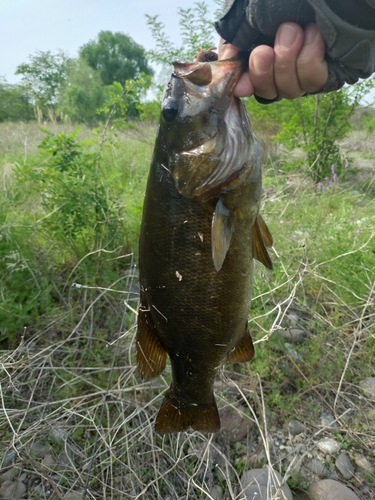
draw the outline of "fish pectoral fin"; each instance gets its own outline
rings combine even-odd
[[[165,350],[162,346],[158,338],[149,309],[143,306],[141,301],[138,314],[138,321],[136,339],[136,353],[138,369],[143,376],[152,378],[158,376],[164,369],[166,365],[167,352]]]
[[[252,244],[252,252],[253,258],[259,261],[266,267],[271,270],[273,269],[273,265],[270,257],[267,250],[267,246],[272,246],[273,240],[271,235],[263,219],[259,214],[256,219],[253,227]]]
[[[157,416],[155,423],[155,431],[161,434],[185,431],[190,428],[202,432],[213,433],[220,431],[220,420],[216,403],[212,393],[212,400],[206,404],[190,404],[176,396],[172,388],[170,388],[167,393]]]
[[[212,256],[215,269],[218,271],[221,269],[231,242],[233,230],[233,213],[225,207],[223,202],[220,198],[216,205],[212,220],[211,235]]]
[[[261,232],[265,246],[268,248],[272,247],[274,242],[273,243],[273,238],[270,232],[268,227],[263,218],[259,213],[258,216],[258,221]]]
[[[254,356],[254,348],[252,340],[250,333],[248,329],[248,325],[246,324],[244,333],[238,344],[232,352],[228,355],[226,363],[242,362],[246,362],[251,360]]]

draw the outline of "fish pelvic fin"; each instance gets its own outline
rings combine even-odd
[[[152,317],[148,309],[141,303],[138,314],[138,321],[136,339],[136,355],[138,368],[141,374],[146,377],[151,378],[158,376],[164,369],[166,365],[167,352],[165,350],[162,346],[157,336],[157,333],[153,323]]]
[[[270,257],[267,250],[267,247],[271,247],[273,244],[273,239],[269,231],[267,226],[262,217],[258,215],[253,226],[252,249],[253,258],[259,261],[266,267],[271,270],[273,269],[273,265]]]
[[[212,400],[206,404],[191,404],[176,396],[176,395],[171,387],[167,393],[157,416],[155,423],[155,428],[156,432],[161,434],[179,432],[185,431],[191,428],[197,431],[208,433],[218,432],[220,429],[220,420],[216,403],[212,393]]]
[[[216,205],[212,220],[211,235],[212,257],[216,271],[220,271],[221,269],[231,242],[233,230],[233,213],[225,207],[223,202],[220,198]]]
[[[228,355],[226,363],[243,362],[247,362],[251,360],[254,356],[254,348],[251,336],[248,327],[247,322],[246,324],[244,333],[235,349]]]

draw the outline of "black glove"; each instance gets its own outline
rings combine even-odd
[[[215,25],[219,34],[226,42],[235,44],[241,49],[250,51],[257,46],[262,44],[273,45],[277,29],[284,22],[293,21],[303,27],[312,22],[316,24],[326,43],[326,59],[328,63],[328,76],[327,83],[321,92],[328,92],[340,88],[346,83],[352,84],[357,82],[359,78],[367,78],[375,72],[375,0],[226,0],[223,16]]]

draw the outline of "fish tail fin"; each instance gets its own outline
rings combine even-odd
[[[216,403],[213,394],[211,401],[205,404],[190,404],[176,396],[171,387],[165,397],[156,419],[155,426],[155,431],[161,434],[185,431],[190,428],[201,432],[212,433],[216,432],[220,430],[220,420]]]

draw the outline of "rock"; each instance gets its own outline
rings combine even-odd
[[[56,461],[52,453],[47,453],[44,457],[42,461],[42,465],[43,465],[46,467],[51,468],[55,466],[56,465]]]
[[[50,431],[49,436],[57,442],[60,443],[62,443],[66,441],[68,437],[68,433],[64,430],[60,428],[56,427],[57,428],[54,428]]]
[[[338,425],[334,418],[332,414],[324,412],[322,412],[321,419],[321,424],[323,428],[337,428]]]
[[[46,454],[50,452],[50,447],[45,446],[43,443],[38,442],[34,442],[31,446],[30,448],[30,452],[34,458],[38,459],[42,459]]]
[[[375,400],[375,377],[369,377],[359,382],[360,387],[364,390],[364,396],[370,399]]]
[[[227,407],[223,408],[220,412],[221,429],[220,434],[226,441],[235,442],[241,441],[247,436],[249,423],[243,415],[245,410],[244,406],[239,403],[235,408]]]
[[[338,469],[344,478],[348,480],[349,479],[353,478],[354,474],[354,468],[347,454],[341,453],[336,460],[335,464],[337,469]]]
[[[307,337],[307,332],[303,330],[296,328],[288,328],[286,329],[282,329],[278,330],[278,332],[284,339],[289,341],[295,344],[299,344],[304,342]]]
[[[290,324],[292,328],[298,328],[303,321],[304,323],[304,320],[297,314],[292,312],[288,312],[286,316],[288,321]]]
[[[15,449],[11,449],[7,451],[2,462],[2,466],[6,467],[14,464],[16,456],[16,451]]]
[[[214,485],[211,490],[210,492],[210,496],[215,500],[223,500],[224,498],[224,494],[222,488],[218,485]],[[80,500],[82,499],[77,499]]]
[[[19,474],[19,470],[15,468],[11,468],[8,470],[0,475],[0,482],[11,481]]]
[[[331,438],[324,438],[317,443],[318,448],[322,451],[328,453],[333,454],[339,452],[341,448],[341,444]]]
[[[5,481],[2,485],[0,489],[0,497],[4,499],[11,500],[16,500],[21,498],[25,496],[26,492],[26,486],[23,482],[19,481]]]
[[[292,345],[292,344],[286,342],[284,345],[288,354],[297,362],[302,363],[304,363],[304,361],[302,357],[300,356],[296,350]]]
[[[82,500],[83,496],[83,491],[71,491],[67,493],[63,496],[64,500]]]
[[[309,494],[313,496],[314,500],[360,500],[358,496],[350,489],[341,483],[337,481],[329,479],[323,479],[325,480],[318,481],[311,484],[308,489]]]
[[[319,477],[325,477],[329,476],[329,472],[324,463],[315,458],[314,458],[310,460],[310,461],[306,463],[305,467],[313,474]]]
[[[374,474],[375,470],[375,469],[367,459],[361,455],[357,454],[356,454],[354,458],[355,463],[357,466],[359,468],[371,474]]]
[[[302,433],[305,433],[306,429],[304,425],[300,422],[296,420],[292,420],[292,421],[287,422],[284,427],[285,431],[286,432],[291,435],[294,436],[298,435]]]
[[[273,500],[294,500],[290,489],[288,485],[284,484],[280,490],[278,485],[282,483],[282,476],[276,471],[271,472],[268,468],[261,468],[259,469],[254,469],[244,472],[241,479],[241,484],[247,500],[269,498],[272,496]],[[279,491],[278,495],[275,495],[276,491]]]

